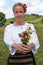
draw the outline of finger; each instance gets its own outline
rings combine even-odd
[[[21,45],[19,45],[18,48],[19,51],[22,52],[26,53],[28,50],[28,48],[26,48]]]
[[[28,46],[29,45],[22,44],[23,47],[27,48]]]

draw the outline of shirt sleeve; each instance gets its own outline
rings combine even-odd
[[[36,53],[38,48],[39,48],[40,44],[39,46],[39,42],[36,31],[33,24],[32,25],[31,27],[34,32],[31,34],[32,38],[33,39],[29,40],[29,44],[34,43],[35,45],[35,46],[32,50],[33,53],[35,54]]]
[[[4,41],[6,44],[12,56],[13,55],[14,55],[16,51],[16,49],[14,48],[12,48],[12,44],[14,43],[11,36],[11,33],[10,28],[9,30],[6,26],[4,33]]]

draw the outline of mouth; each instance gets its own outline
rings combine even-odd
[[[17,17],[17,19],[22,19],[22,17]]]

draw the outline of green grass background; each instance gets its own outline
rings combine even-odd
[[[39,40],[40,44],[39,42],[40,46],[40,49],[39,47],[37,54],[35,54],[35,57],[37,65],[43,65],[43,24],[39,22],[41,22],[41,18],[42,20],[43,18],[42,16],[36,16],[30,15],[26,15],[24,18],[24,19],[26,22],[30,22],[33,23],[36,29],[36,30]],[[0,65],[7,65],[7,61],[9,53],[9,51],[6,45],[3,40],[4,30],[7,24],[8,25],[12,19],[12,21],[16,21],[15,20],[14,18],[11,19],[7,19],[7,21],[3,27],[0,27]]]

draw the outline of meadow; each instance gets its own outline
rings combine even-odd
[[[41,23],[40,22],[43,17],[39,16],[41,17],[37,17],[30,15],[31,16],[26,15],[25,17],[25,21],[28,22],[29,22],[33,23],[36,29],[37,34],[39,39],[40,48],[38,50],[37,54],[33,55],[35,56],[35,58],[37,64],[35,65],[43,65],[43,24]],[[13,20],[15,19],[8,19],[4,26],[2,27],[0,27],[0,65],[7,65],[7,61],[9,53],[9,51],[6,45],[3,40],[4,36],[4,30],[7,24],[8,25],[9,24],[11,20],[15,21]],[[29,17],[30,17],[30,18],[29,19]]]

